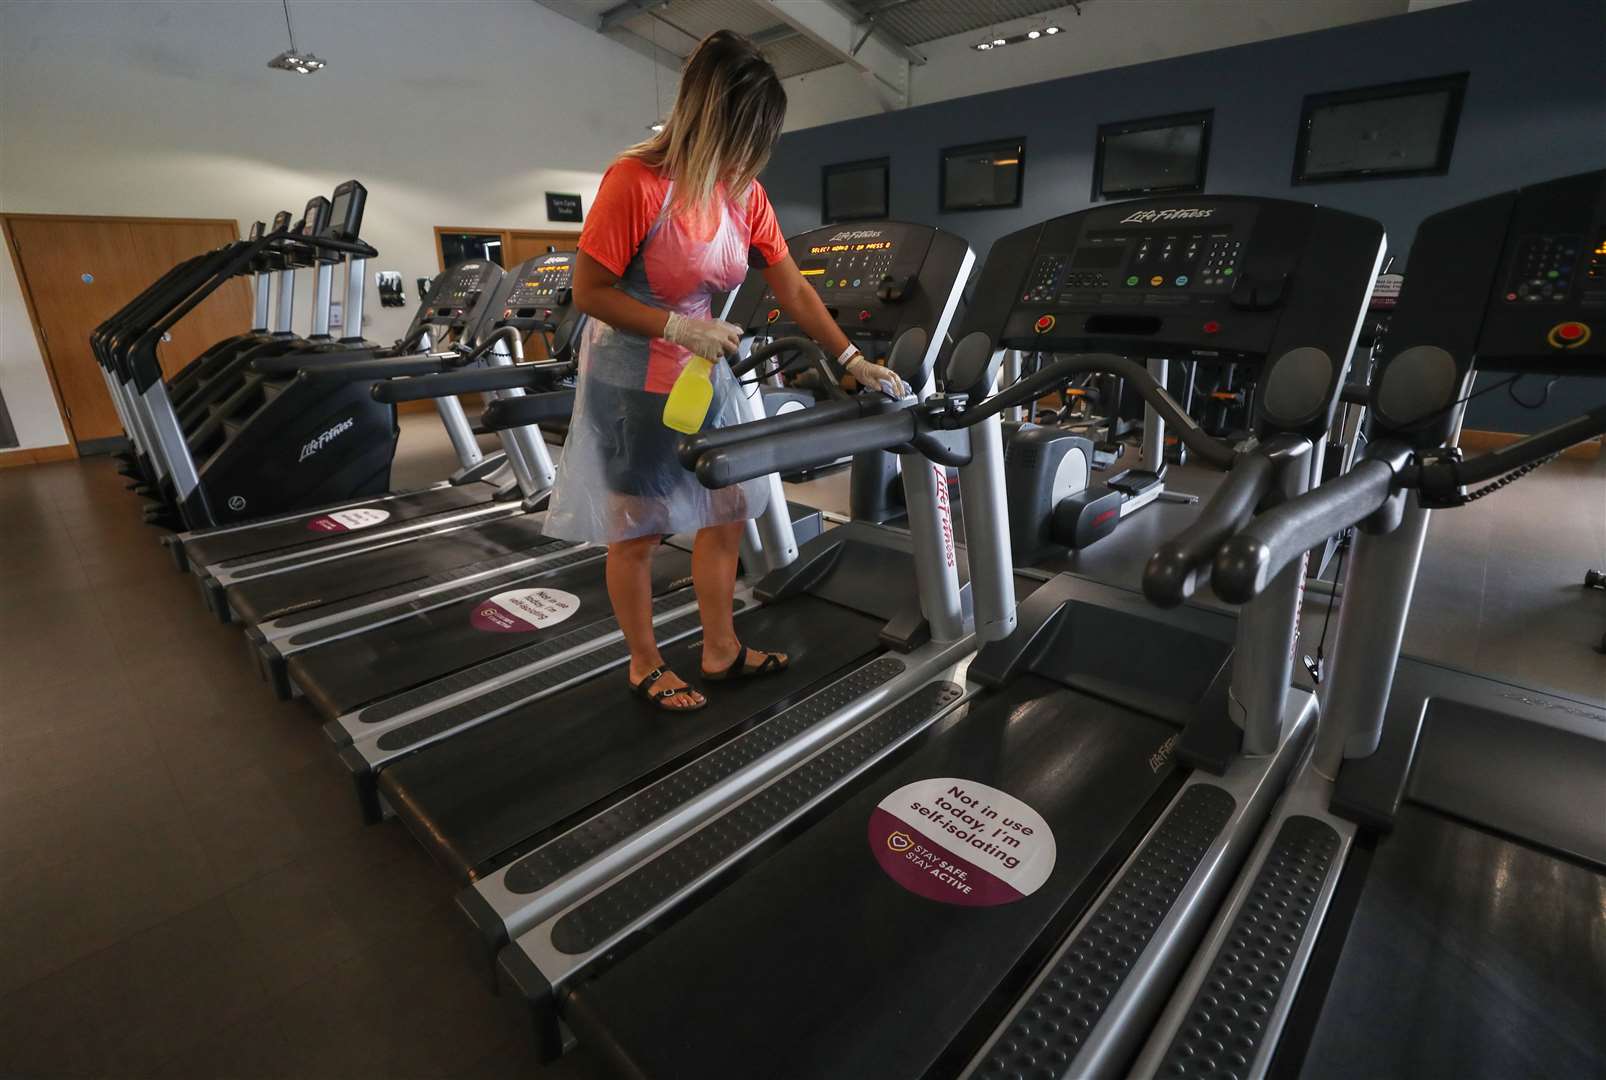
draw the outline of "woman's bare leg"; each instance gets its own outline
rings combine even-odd
[[[737,573],[743,522],[704,527],[696,534],[692,557],[692,574],[704,634],[701,666],[705,672],[719,672],[729,668],[736,660],[740,644],[734,626],[733,592]],[[762,661],[755,649],[749,663]]]
[[[663,664],[663,658],[656,643],[652,615],[652,556],[661,539],[657,536],[646,536],[608,545],[606,564],[606,583],[613,610],[630,653],[629,678],[632,684],[638,683],[649,673]],[[666,700],[664,704],[676,708],[686,708],[703,701],[700,694],[686,687],[685,682],[672,672],[667,672],[653,685],[655,690],[686,688],[684,692]]]

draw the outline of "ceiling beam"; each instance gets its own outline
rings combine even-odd
[[[873,25],[860,20],[856,13],[831,0],[755,0],[756,4],[767,9],[783,22],[861,73],[888,111],[909,105],[910,66],[924,62],[924,57],[875,30]]]
[[[598,29],[605,33],[618,27],[625,22],[657,8],[667,7],[669,0],[626,0],[602,12]]]
[[[652,59],[668,70],[678,73],[683,62],[683,56],[663,48],[647,38],[623,26],[604,28],[602,18],[577,0],[533,0],[539,5],[606,37],[643,56]],[[661,5],[667,0],[643,0],[641,7],[632,14],[641,14],[644,8]]]

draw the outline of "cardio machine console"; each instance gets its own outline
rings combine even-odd
[[[1528,187],[1515,195],[1500,268],[1477,347],[1480,368],[1555,373],[1606,374],[1606,170]]]
[[[504,276],[502,268],[491,260],[477,259],[456,264],[436,277],[429,294],[422,303],[404,340],[411,340],[426,328],[432,330],[437,338],[446,330],[465,338],[472,338],[472,331],[486,316]]]
[[[1294,325],[1314,344],[1345,355],[1358,313],[1365,305],[1380,253],[1381,229],[1374,221],[1301,203],[1246,197],[1142,200],[1091,209],[1056,218],[999,240],[986,262],[968,328],[988,331],[1001,346],[1038,351],[1106,349],[1128,355],[1177,358],[1191,356],[1253,362],[1265,359]],[[1323,307],[1341,312],[1336,320],[1320,315]]]
[[[366,187],[353,178],[338,185],[333,192],[326,224],[319,234],[328,239],[350,242],[359,240],[366,199]]]
[[[1061,216],[1005,237],[994,244],[977,285],[965,332],[984,331],[997,347],[1048,353],[1106,351],[1132,358],[1209,359],[1279,368],[1262,373],[1268,392],[1257,395],[1257,415],[1282,429],[1322,431],[1330,419],[1337,388],[1360,330],[1386,241],[1381,226],[1373,220],[1309,204],[1245,196],[1140,199]]]
[[[581,322],[572,306],[572,289],[575,252],[550,252],[529,259],[505,274],[489,305],[490,328],[512,326],[527,335],[533,332],[556,335],[550,342],[550,358],[565,358],[573,347]]]
[[[958,293],[974,257],[966,243],[957,236],[932,227],[903,222],[870,222],[822,227],[787,238],[789,251],[803,276],[818,293],[835,322],[851,339],[886,344],[910,327],[925,327],[938,340],[957,307]],[[748,333],[777,337],[794,335],[800,332],[781,308],[759,270],[751,271],[732,303],[728,318]]]

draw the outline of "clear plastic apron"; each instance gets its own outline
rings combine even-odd
[[[675,455],[679,435],[661,423],[666,396],[690,357],[689,351],[665,340],[647,338],[588,319],[580,344],[575,404],[544,531],[561,539],[604,543],[687,531],[755,518],[766,509],[769,489],[763,478],[720,489],[706,489]],[[745,216],[721,189],[699,222],[668,211],[674,195],[672,185],[654,224],[616,287],[640,302],[695,318],[709,318],[711,295],[738,287],[747,273],[750,233]],[[704,429],[739,423],[738,384],[723,359],[713,367],[714,397]]]

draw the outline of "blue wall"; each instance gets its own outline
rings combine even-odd
[[[1061,79],[793,132],[783,137],[763,178],[787,233],[820,225],[821,165],[873,157],[890,156],[892,217],[937,225],[965,237],[982,257],[996,238],[1041,220],[1085,207],[1091,197],[1093,140],[1100,123],[1207,108],[1215,109],[1206,190],[1311,200],[1382,220],[1400,271],[1416,225],[1437,210],[1520,185],[1606,166],[1606,0],[1471,0],[1462,4],[1281,39]],[[1446,176],[1291,186],[1293,150],[1303,95],[1462,71],[1471,73],[1450,171]],[[1011,210],[938,213],[938,157],[944,146],[1021,134],[1028,140],[1023,206]],[[1536,430],[1602,400],[1599,382],[1566,379],[1556,385],[1547,409],[1519,409],[1502,393],[1485,394],[1469,408],[1468,426],[1514,431]],[[1532,378],[1518,388],[1526,398],[1536,398],[1543,384]]]

